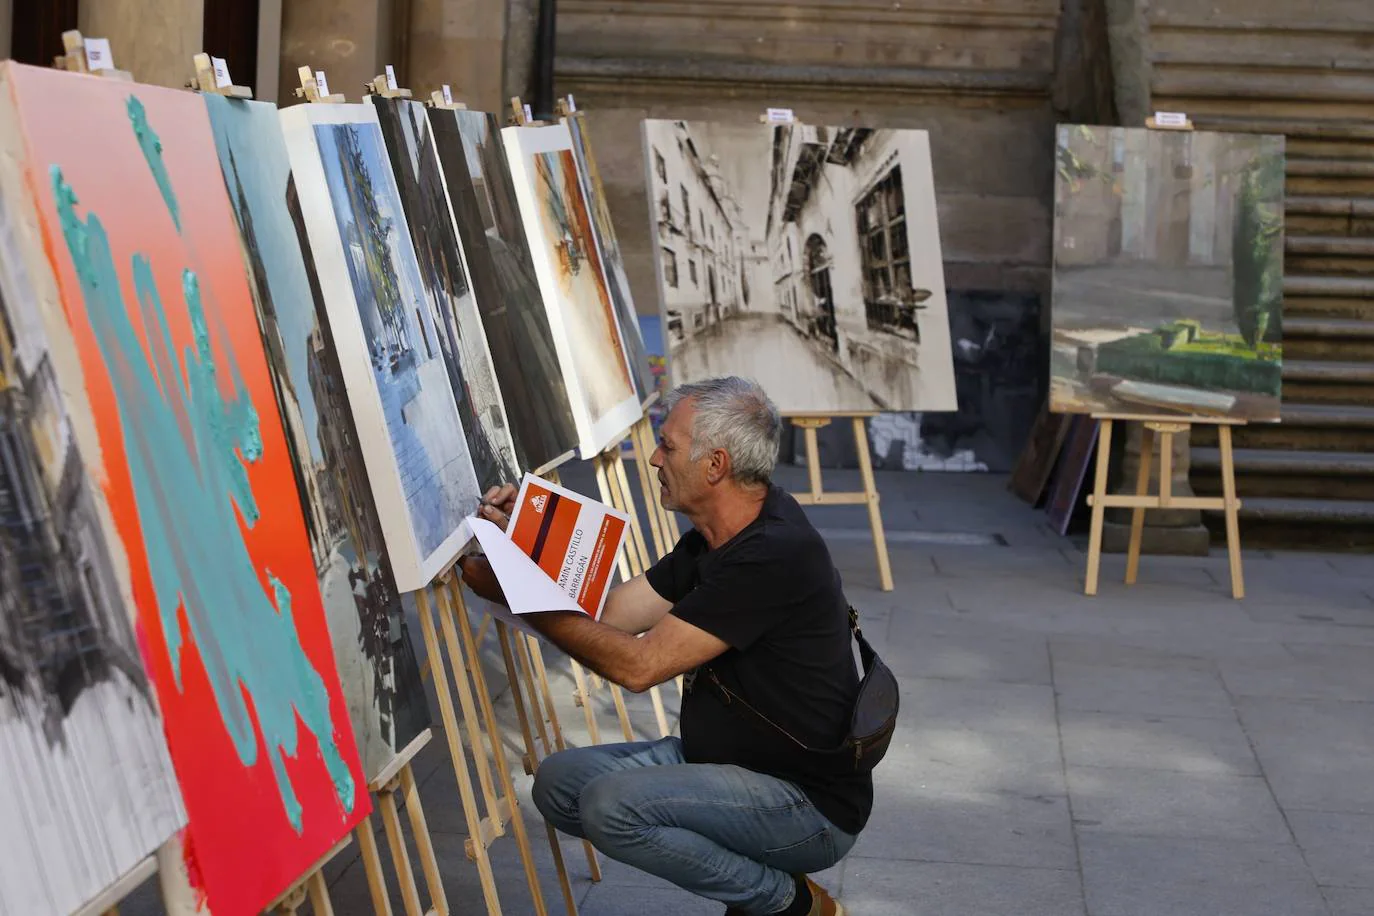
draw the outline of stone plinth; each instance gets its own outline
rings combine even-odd
[[[1210,533],[1201,521],[1201,511],[1192,509],[1147,509],[1145,515],[1141,553],[1150,554],[1204,556],[1210,550]],[[1117,421],[1113,426],[1113,439],[1125,434],[1116,482],[1112,492],[1119,495],[1134,494],[1140,465],[1143,427],[1139,422],[1124,423]],[[1190,497],[1195,495],[1189,481],[1190,457],[1190,432],[1184,432],[1173,435],[1171,491],[1174,496]],[[1112,508],[1106,511],[1102,547],[1106,553],[1125,553],[1129,545],[1132,510]],[[1159,494],[1159,437],[1156,433],[1148,494]],[[1087,482],[1091,486],[1091,472]]]

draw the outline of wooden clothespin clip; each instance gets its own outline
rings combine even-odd
[[[467,104],[453,100],[450,84],[443,84],[442,89],[433,91],[427,104],[431,107],[438,109],[455,110],[466,110]]]
[[[398,85],[393,65],[388,64],[385,68],[385,73],[376,77],[366,85],[367,92],[385,98],[396,98],[409,99],[413,97],[411,91]]]
[[[297,96],[305,98],[308,102],[323,103],[342,103],[346,101],[344,96],[340,94],[329,94],[327,79],[323,71],[313,71],[309,66],[303,66],[297,69],[301,85],[293,91]]]
[[[1158,111],[1146,120],[1146,127],[1150,129],[1163,130],[1175,130],[1190,131],[1194,130],[1194,125],[1184,112],[1168,112]]]
[[[83,73],[129,81],[134,80],[130,72],[115,68],[109,40],[102,38],[84,38],[79,30],[70,30],[61,34],[65,53],[54,58],[54,67],[72,72]]]
[[[224,59],[211,56],[203,52],[194,55],[193,60],[195,71],[195,78],[186,87],[205,93],[211,93],[239,99],[253,99],[253,94],[250,88],[233,84],[229,72],[227,63]]]
[[[518,94],[511,97],[511,124],[527,128],[534,125],[534,113],[530,110],[529,106],[519,100]]]

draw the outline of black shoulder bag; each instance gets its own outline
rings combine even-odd
[[[857,610],[850,604],[848,611],[850,628],[857,643],[864,672],[851,716],[849,734],[838,747],[827,749],[812,748],[775,723],[723,684],[709,665],[705,667],[708,678],[726,705],[742,707],[783,735],[813,758],[816,762],[837,775],[847,775],[870,772],[885,756],[894,733],[899,709],[899,689],[895,677],[864,637],[859,626]]]

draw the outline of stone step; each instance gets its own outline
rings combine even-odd
[[[1247,448],[1233,448],[1233,461],[1237,477],[1250,473],[1274,475],[1333,477],[1374,477],[1374,454],[1361,452],[1278,450]],[[1190,450],[1193,470],[1219,472],[1221,464],[1219,448],[1194,447]]]
[[[1312,195],[1287,195],[1285,201],[1285,213],[1290,214],[1301,214],[1358,217],[1374,217],[1374,199]]]
[[[1319,140],[1369,141],[1374,143],[1374,121],[1336,121],[1290,117],[1270,117],[1222,114],[1192,115],[1195,126],[1200,129],[1248,133],[1282,134],[1291,137]]]
[[[1357,318],[1337,318],[1298,315],[1283,317],[1283,355],[1285,360],[1307,361],[1315,360],[1374,363],[1374,320]]]
[[[1290,235],[1285,238],[1285,253],[1292,255],[1320,255],[1338,257],[1374,257],[1374,236],[1342,236]]]
[[[1362,278],[1290,275],[1284,277],[1284,296],[1291,295],[1347,297],[1365,297],[1374,298],[1374,278]]]
[[[1332,405],[1367,405],[1374,399],[1374,363],[1312,359],[1284,359],[1282,367],[1283,398],[1297,402]]]
[[[1374,454],[1374,407],[1358,405],[1296,403],[1287,400],[1281,406],[1281,423],[1253,423],[1233,428],[1233,439],[1236,448],[1272,449],[1305,451],[1368,451]],[[1217,447],[1216,427],[1203,425],[1193,428],[1191,443],[1196,448]]]
[[[1356,500],[1276,497],[1243,497],[1239,515],[1241,543],[1246,549],[1306,549],[1367,551],[1374,546],[1374,500]],[[1212,534],[1214,544],[1225,543],[1224,514],[1219,510],[1203,511],[1204,521]]]
[[[1289,157],[1285,163],[1287,176],[1318,177],[1362,178],[1374,178],[1374,161],[1355,159],[1331,158],[1303,158]]]

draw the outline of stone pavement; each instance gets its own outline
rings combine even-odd
[[[814,509],[872,641],[903,683],[899,735],[878,772],[876,813],[850,856],[818,879],[839,894],[853,916],[1310,916],[1354,916],[1374,911],[1374,557],[1254,552],[1245,554],[1246,600],[1230,598],[1224,551],[1207,558],[1144,557],[1139,585],[1123,586],[1124,558],[1106,556],[1098,597],[1083,596],[1084,547],[1047,531],[1043,516],[1011,498],[1000,475],[879,474],[897,589],[881,593],[861,508]],[[583,916],[719,914],[723,909],[602,857],[603,880],[593,885],[581,843],[562,843]],[[464,856],[465,825],[441,734],[415,764],[454,913],[483,911],[474,867]],[[354,844],[328,871],[338,916],[373,912]],[[534,912],[512,836],[491,847],[504,913]],[[545,832],[515,767],[548,912],[563,912]],[[579,745],[587,739],[565,660],[546,649],[566,740]],[[626,696],[642,737],[656,737],[648,696]],[[830,489],[856,487],[858,474],[826,471]],[[603,741],[617,733],[605,691],[600,716]],[[803,471],[787,468],[781,482],[804,488]],[[668,683],[662,696],[675,712],[677,689]],[[591,482],[569,474],[568,484],[584,490]],[[514,756],[519,732],[510,730],[506,746]],[[502,694],[497,707],[510,715],[509,696]]]

